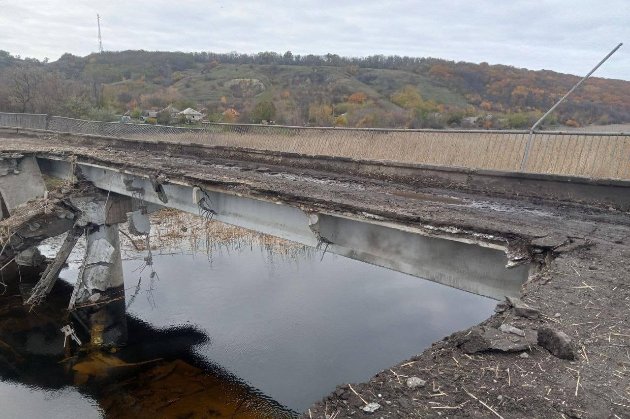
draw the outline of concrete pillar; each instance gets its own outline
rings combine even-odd
[[[35,158],[31,156],[25,157],[18,154],[0,154],[0,194],[2,197],[4,209],[0,207],[1,214],[4,219],[11,214],[16,207],[31,200],[44,196],[46,189],[39,167]],[[9,214],[4,213],[5,209]]]
[[[89,225],[86,233],[86,254],[70,305],[84,324],[89,328],[91,345],[101,347],[107,347],[125,345],[127,338],[127,329],[125,315],[125,292],[117,224],[107,225]]]

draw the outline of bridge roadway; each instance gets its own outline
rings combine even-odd
[[[47,134],[23,135],[7,133],[0,143],[1,150],[35,153],[43,174],[64,178],[69,176],[75,164],[84,177],[102,190],[141,199],[149,203],[198,214],[212,215],[214,219],[315,247],[338,254],[497,299],[520,294],[520,286],[537,267],[532,262],[532,251],[525,243],[533,238],[544,236],[558,204],[544,210],[533,209],[530,203],[506,198],[482,198],[477,194],[427,187],[419,188],[406,182],[393,182],[328,172],[304,166],[270,164],[245,155],[246,161],[213,156],[213,148],[196,146],[185,151],[172,143],[164,150],[164,144],[131,140],[127,141],[85,136],[59,136]]]
[[[629,196],[626,182],[600,184],[578,179],[564,180],[567,189],[582,183],[586,188],[583,196],[558,195],[563,199],[555,199],[543,187],[523,189],[529,176],[494,177],[486,185],[485,194],[455,181],[450,189],[430,172],[418,171],[418,179],[405,181],[395,176],[356,176],[358,163],[347,161],[347,170],[320,170],[323,165],[312,159],[301,165],[297,160],[253,155],[236,159],[223,149],[37,133],[31,134],[0,132],[0,151],[36,155],[44,173],[66,176],[72,163],[100,188],[192,212],[199,212],[198,201],[205,196],[217,219],[310,244],[328,246],[326,250],[466,289],[467,283],[484,283],[480,277],[493,275],[492,286],[468,290],[500,299],[496,281],[505,273],[504,262],[530,258],[542,264],[523,287],[523,300],[540,309],[540,319],[518,319],[509,309],[484,323],[487,328],[506,322],[534,331],[545,324],[567,332],[583,351],[569,369],[564,361],[535,346],[530,362],[515,355],[480,354],[465,358],[455,339],[447,339],[410,362],[396,366],[366,383],[353,386],[360,394],[382,393],[384,397],[393,397],[394,403],[381,407],[381,415],[415,412],[434,414],[431,395],[399,387],[400,375],[415,375],[434,380],[443,392],[440,403],[483,415],[489,412],[461,389],[465,386],[481,400],[513,400],[494,407],[506,417],[548,417],[582,410],[592,417],[624,417],[628,412],[624,393],[630,384],[627,373],[611,374],[627,361],[627,303],[630,299],[628,279],[630,220],[624,199]],[[327,409],[337,409],[348,414],[363,402],[344,390],[328,396],[326,404],[312,406],[313,418]],[[489,249],[500,263],[495,265],[475,259],[477,249]],[[608,191],[589,204],[583,203],[591,189]],[[537,179],[538,185],[559,185],[558,178]],[[479,374],[483,366],[492,367],[496,374]],[[520,265],[521,275],[527,276],[529,265]],[[522,195],[510,197],[510,187]],[[581,380],[576,391],[576,370]]]

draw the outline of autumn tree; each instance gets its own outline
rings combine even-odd
[[[415,86],[410,85],[406,85],[401,89],[395,92],[391,97],[391,101],[401,107],[407,109],[414,109],[419,107],[423,105],[423,100],[420,94]]]
[[[149,94],[145,94],[140,96],[140,101],[144,107],[155,107],[162,108],[183,98],[182,96],[176,88],[171,86],[171,87],[161,89],[153,93]]]
[[[367,100],[367,95],[363,92],[355,92],[348,97],[348,102],[356,104],[362,104],[366,102]]]
[[[240,114],[237,110],[233,108],[229,108],[222,113],[222,121],[228,123],[232,123],[236,122],[240,115]]]
[[[411,85],[407,85],[394,93],[391,97],[391,101],[409,111],[411,123],[409,124],[411,128],[440,128],[445,123],[438,114],[438,106],[433,101],[424,101],[416,87]]]
[[[309,122],[318,126],[331,126],[333,123],[333,109],[331,105],[318,103],[319,104],[310,104],[308,111],[308,118]]]

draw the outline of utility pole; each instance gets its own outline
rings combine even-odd
[[[100,54],[104,52],[102,42],[101,30],[100,21],[100,16],[101,15],[97,14],[98,36],[99,50]]]
[[[580,80],[560,99],[530,128],[529,134],[525,149],[524,155],[521,162],[520,170],[525,171],[530,152],[533,142],[533,136],[535,131],[540,124],[575,90],[585,81],[606,61],[624,44],[620,42],[616,47],[605,56],[589,73]]]

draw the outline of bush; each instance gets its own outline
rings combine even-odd
[[[346,113],[353,109],[355,106],[345,102],[341,102],[343,103],[338,103],[334,105],[334,113],[337,114],[341,114]]]
[[[530,123],[531,118],[529,114],[521,112],[517,113],[512,113],[507,115],[507,124],[509,128],[521,129],[530,127],[534,123]]]
[[[257,103],[252,113],[252,122],[256,123],[260,123],[263,121],[271,121],[275,119],[276,113],[276,108],[273,102],[269,101],[262,101]]]
[[[145,119],[145,123],[155,125],[157,124],[157,119],[155,118],[150,117]]]
[[[348,125],[348,121],[346,116],[344,115],[340,115],[335,118],[334,125],[344,127]]]
[[[169,111],[162,111],[158,113],[157,118],[157,122],[161,125],[166,125],[170,124],[171,120],[171,116]]]
[[[462,121],[464,117],[464,113],[460,111],[454,111],[456,112],[451,112],[447,114],[446,118],[446,122],[449,126],[453,125],[457,125],[457,126],[461,125]]]
[[[119,119],[111,109],[107,108],[93,108],[87,113],[86,117],[91,120],[107,122],[111,122],[119,120]]]

